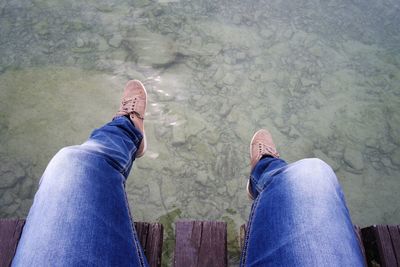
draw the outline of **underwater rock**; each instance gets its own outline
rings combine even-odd
[[[11,193],[12,192],[8,190],[3,194],[2,195],[0,199],[0,206],[5,206],[10,205],[13,201],[15,197],[15,195]]]
[[[83,48],[85,46],[85,42],[82,38],[78,37],[75,44],[76,44],[76,47],[81,48]]]
[[[207,185],[207,183],[208,177],[207,172],[203,171],[199,171],[198,170],[197,175],[195,180],[198,182],[203,185]]]
[[[20,206],[20,204],[18,203],[13,203],[13,204],[3,207],[2,209],[6,214],[11,216],[15,214],[15,213],[18,209]]]
[[[289,123],[293,125],[297,125],[299,123],[298,116],[295,114],[293,114],[290,116]]]
[[[236,77],[233,73],[229,72],[224,76],[223,81],[224,83],[228,85],[233,85],[235,83]]]
[[[19,213],[21,214],[25,214],[28,213],[32,205],[33,201],[32,199],[26,199],[22,201],[21,201],[19,209]]]
[[[286,125],[281,117],[275,117],[273,121],[276,127],[279,128],[283,128],[287,126],[287,123]]]
[[[22,167],[18,164],[10,160],[3,158],[2,159],[2,163],[0,167],[0,176],[1,178],[0,189],[5,188],[9,188],[15,186],[18,182],[20,180],[25,176],[25,172]]]
[[[223,67],[219,67],[215,73],[213,77],[214,80],[218,82],[222,80],[224,78],[225,74],[226,73],[224,68]]]
[[[229,114],[233,107],[228,101],[224,101],[222,105],[221,107],[220,105],[220,109],[219,113],[223,118],[227,116]]]
[[[108,41],[108,43],[111,47],[118,48],[120,45],[123,39],[121,35],[119,34],[114,34],[112,38]]]
[[[232,18],[233,23],[237,25],[240,25],[242,21],[242,16],[238,15],[240,14],[235,14]]]
[[[362,153],[358,150],[352,148],[346,147],[345,151],[344,152],[344,159],[345,163],[353,169],[358,172],[362,171],[364,167],[363,158],[363,157]]]
[[[238,184],[239,180],[235,179],[231,179],[233,180],[227,180],[226,183],[227,191],[228,195],[233,196],[231,197],[235,196],[238,188]]]
[[[291,127],[290,125],[290,129],[288,135],[291,138],[297,138],[301,136],[300,132],[292,125]]]
[[[400,166],[400,150],[398,149],[396,150],[395,150],[393,154],[391,156],[391,160],[393,164]]]
[[[334,171],[336,171],[340,169],[340,165],[334,160],[332,159],[323,152],[322,150],[317,149],[313,151],[313,153],[315,157],[320,159],[327,163]]]
[[[161,202],[160,189],[158,183],[153,179],[149,179],[145,181],[148,185],[149,191],[148,198],[149,202],[153,203],[158,206]]]
[[[33,193],[34,185],[33,179],[32,179],[28,177],[22,182],[19,192],[19,194],[21,198],[27,198],[32,197]]]
[[[221,44],[217,43],[208,43],[202,47],[203,50],[205,54],[212,54],[214,55],[219,53],[222,49],[222,48]]]
[[[214,145],[218,144],[220,135],[219,134],[216,130],[210,130],[206,132],[207,140],[208,144],[213,145]]]
[[[206,128],[205,123],[201,118],[197,117],[194,115],[193,115],[189,117],[190,119],[186,125],[185,126],[185,132],[188,137],[191,136],[195,136],[199,133]]]
[[[385,142],[384,140],[380,140],[379,145],[379,150],[385,154],[386,154],[390,153],[396,149],[397,149],[397,146],[394,144],[390,142]]]
[[[225,194],[227,189],[226,186],[219,186],[217,190],[218,193],[222,195],[224,195]]]
[[[172,135],[173,139],[172,140],[172,144],[175,146],[183,145],[186,141],[186,137],[185,132],[183,127],[175,126],[173,126],[172,129]]]
[[[177,47],[174,41],[170,38],[164,35],[159,34],[150,32],[146,29],[138,29],[135,38],[130,39],[130,42],[133,46],[133,50],[137,56],[139,65],[146,66],[161,67],[165,66],[174,62],[177,54]]]
[[[105,51],[109,49],[109,47],[107,43],[106,39],[103,39],[105,38],[99,35],[96,35],[93,39],[93,41],[97,49],[97,51]]]
[[[247,59],[247,56],[245,52],[238,52],[236,55],[236,62],[239,62],[244,60]]]
[[[302,78],[301,80],[301,84],[305,87],[309,87],[315,85],[319,84],[317,83],[319,82],[315,81],[305,78]]]
[[[381,159],[382,164],[386,167],[387,167],[391,166],[391,160],[389,158],[385,157]]]
[[[165,175],[161,181],[161,191],[163,195],[166,195],[174,198],[175,200],[178,196],[178,184],[175,176],[175,173],[171,172],[171,175]],[[173,204],[175,203],[170,202]]]
[[[260,34],[263,38],[267,38],[266,39],[271,37],[274,33],[272,30],[266,29],[262,29],[260,32]]]
[[[376,140],[372,138],[368,138],[365,143],[366,147],[378,149],[376,148],[380,148],[379,147],[377,140]]]
[[[248,77],[251,81],[255,81],[259,79],[261,75],[262,74],[258,71],[252,71],[248,76]]]

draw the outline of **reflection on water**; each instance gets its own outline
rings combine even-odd
[[[358,224],[399,223],[400,113],[400,5],[396,0],[376,1],[345,0],[341,1],[223,1],[153,1],[145,0],[123,1],[8,0],[0,2],[0,177],[0,217],[25,217],[28,211],[41,174],[52,155],[61,147],[84,142],[91,130],[111,119],[118,106],[119,98],[126,80],[133,78],[143,80],[148,90],[150,103],[146,121],[149,149],[145,157],[137,162],[126,187],[136,220],[161,221],[166,225],[165,266],[172,248],[172,222],[179,218],[226,220],[229,225],[230,261],[234,264],[239,258],[236,237],[238,226],[246,221],[250,207],[244,189],[249,169],[248,143],[255,130],[265,126],[272,132],[282,156],[289,161],[316,156],[328,162],[336,172],[344,188],[353,219]]]

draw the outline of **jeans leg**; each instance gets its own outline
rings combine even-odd
[[[304,159],[289,165],[272,158],[265,158],[258,163],[252,174],[252,189],[258,193],[253,205],[249,221],[249,228],[241,258],[241,266],[364,266],[364,261],[350,217],[341,187],[332,169],[325,163],[318,159]]]
[[[88,141],[81,145],[63,148],[56,154],[47,167],[41,179],[39,188],[35,196],[33,205],[27,218],[12,266],[149,266],[137,238],[131,218],[125,191],[125,182],[134,161],[137,148],[141,142],[142,136],[127,117],[120,117],[93,132]]]

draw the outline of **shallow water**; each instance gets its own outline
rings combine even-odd
[[[166,227],[164,265],[168,265],[173,243],[173,221],[179,218],[222,220],[228,221],[230,261],[234,266],[239,258],[236,236],[239,226],[247,220],[250,208],[244,188],[249,171],[248,144],[253,133],[263,126],[271,131],[282,157],[290,162],[306,157],[321,157],[333,167],[343,187],[354,222],[363,225],[400,222],[400,176],[400,15],[400,3],[396,1],[283,1],[150,1],[146,0],[126,1],[2,0],[0,6],[0,217],[23,217],[27,215],[42,172],[52,155],[63,146],[82,143],[94,128],[106,123],[115,113],[122,90],[127,80],[133,78],[143,80],[148,91],[150,103],[146,117],[146,131],[150,146],[145,157],[137,161],[127,183],[128,198],[136,220],[161,221]]]

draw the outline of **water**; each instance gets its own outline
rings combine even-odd
[[[354,222],[363,226],[378,223],[399,223],[400,114],[400,3],[394,0],[378,1],[345,0],[341,1],[205,1],[151,1],[145,0],[129,1],[1,0],[0,5],[0,217],[26,217],[40,177],[51,156],[63,146],[82,143],[93,129],[107,122],[115,114],[123,87],[128,79],[142,79],[148,90],[150,103],[146,117],[146,125],[149,147],[145,157],[137,161],[127,184],[128,197],[136,220],[161,221],[166,227],[164,265],[168,266],[173,244],[173,221],[182,218],[228,221],[230,263],[236,265],[239,255],[236,237],[239,226],[247,220],[250,208],[245,191],[246,177],[249,172],[248,145],[252,134],[263,126],[271,131],[282,157],[291,162],[306,157],[320,157],[332,165],[342,183]]]

